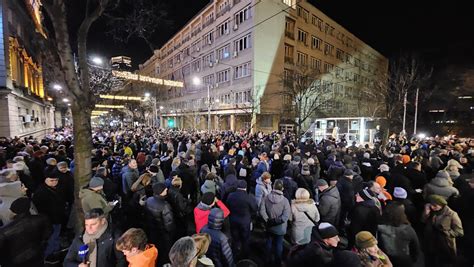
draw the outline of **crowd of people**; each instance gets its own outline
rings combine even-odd
[[[95,267],[118,266],[171,266],[175,267],[214,266],[218,267],[253,266],[474,266],[474,139],[443,137],[405,140],[392,136],[387,142],[361,146],[330,138],[319,141],[289,133],[257,133],[222,131],[168,130],[143,127],[130,129],[96,129],[93,134],[92,166],[90,180],[84,186],[74,179],[74,168],[83,167],[74,158],[73,138],[70,129],[54,132],[41,140],[0,137],[0,266],[39,266],[59,264],[65,266]]]

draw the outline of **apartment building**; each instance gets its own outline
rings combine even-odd
[[[0,118],[0,136],[11,137],[26,137],[30,136],[42,138],[49,131],[55,127],[55,110],[45,93],[42,68],[38,52],[32,44],[35,38],[45,38],[45,34],[41,25],[40,0],[23,1],[11,0],[0,0]]]
[[[325,101],[321,106],[321,114],[314,113],[315,118],[319,116],[369,116],[369,110],[361,107],[370,102],[368,98],[355,97],[361,88],[369,87],[376,82],[376,77],[380,77],[388,71],[388,60],[383,56],[342,27],[305,0],[214,0],[207,5],[149,59],[140,66],[139,74],[174,80],[184,81],[184,88],[162,88],[157,100],[163,108],[161,115],[162,125],[166,126],[168,121],[179,127],[207,128],[207,111],[210,106],[212,116],[211,121],[213,129],[228,129],[237,130],[251,127],[255,130],[272,131],[296,119],[291,98],[285,97],[284,79],[287,74],[300,68],[317,70],[318,75],[312,77],[335,101]]]

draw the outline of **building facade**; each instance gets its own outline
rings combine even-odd
[[[41,25],[40,0],[0,0],[0,118],[0,136],[11,137],[42,137],[54,128],[55,110],[45,93],[43,75],[40,57],[32,44],[36,38],[46,38]]]
[[[319,86],[329,100],[319,106],[320,115],[315,111],[310,121],[318,116],[343,117],[372,115],[366,104],[371,102],[367,97],[355,97],[364,88],[369,88],[387,73],[388,67],[387,59],[306,1],[286,0],[213,0],[197,14],[159,50],[155,50],[154,55],[140,66],[139,73],[166,79],[184,81],[184,88],[161,88],[157,101],[163,108],[160,115],[164,126],[169,123],[179,128],[207,128],[207,110],[211,109],[211,129],[251,129],[269,131],[276,130],[297,118],[294,109],[294,98],[285,93],[285,80],[288,74],[300,70],[310,70],[313,85]]]

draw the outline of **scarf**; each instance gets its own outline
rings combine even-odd
[[[91,235],[90,235],[86,232],[84,232],[83,238],[83,242],[89,246],[89,260],[90,264],[89,267],[97,267],[97,239],[101,237],[107,229],[108,225],[107,221],[106,221],[104,226],[98,230],[95,234]]]

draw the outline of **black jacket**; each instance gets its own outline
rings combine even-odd
[[[52,224],[61,224],[65,218],[65,202],[62,194],[59,188],[55,189],[48,187],[45,183],[41,184],[33,195],[33,201],[39,213],[47,216]]]
[[[52,227],[45,215],[36,215],[22,214],[17,216],[9,224],[0,229],[0,265],[5,267],[36,266],[42,265],[43,261],[43,254],[46,243],[52,231]]]
[[[201,233],[208,233],[211,237],[211,243],[208,250],[206,254],[213,262],[215,267],[231,267],[235,266],[233,258],[232,250],[230,246],[228,237],[221,231],[224,220],[224,214],[222,210],[218,208],[211,209],[208,219],[208,224],[201,229]]]
[[[197,184],[193,173],[190,167],[183,163],[181,163],[176,170],[178,174],[178,175],[182,180],[182,186],[181,190],[182,194],[186,197],[190,194],[192,199],[195,199],[197,191]]]
[[[423,189],[427,182],[426,174],[423,172],[412,168],[408,168],[406,171],[406,177],[411,181],[411,185],[412,185],[414,189]]]
[[[157,231],[171,233],[175,230],[174,219],[174,215],[170,205],[166,200],[161,197],[152,196],[148,198],[145,205],[146,209],[147,216],[149,220],[149,226],[156,227]]]
[[[178,218],[184,218],[188,211],[188,202],[180,192],[179,189],[175,188],[176,187],[170,187],[168,191],[167,200],[171,207],[177,219]]]
[[[237,191],[230,194],[227,200],[226,205],[230,211],[230,222],[233,224],[237,224],[244,225],[248,226],[250,224],[252,215],[256,214],[257,210],[257,206],[255,198],[247,193],[246,191],[238,189]]]
[[[97,252],[97,266],[104,267],[123,267],[128,266],[123,254],[121,251],[116,250],[115,246],[116,240],[120,237],[120,233],[113,231],[109,225],[105,232],[96,240]],[[73,241],[63,262],[63,266],[68,267],[77,267],[81,262],[81,261],[78,255],[79,248],[84,245],[83,238],[82,234],[75,237]]]
[[[295,198],[295,194],[297,189],[298,189],[298,185],[294,180],[292,177],[285,175],[282,179],[284,188],[283,191],[284,196],[290,201]]]
[[[74,179],[73,174],[69,171],[65,172],[67,173],[62,173],[58,171],[55,171],[55,173],[59,179],[58,187],[59,187],[61,192],[63,195],[63,199],[67,202],[71,204],[74,202]]]
[[[340,194],[341,200],[341,205],[343,209],[348,210],[352,209],[352,208],[355,204],[355,192],[353,182],[352,180],[348,178],[343,176],[339,180],[337,184],[336,184]]]
[[[380,210],[376,206],[374,200],[367,200],[357,203],[351,213],[350,212],[351,223],[349,227],[350,231],[349,236],[353,239],[358,232],[362,231],[368,231],[372,233],[375,237],[377,233],[377,227],[381,217]]]

